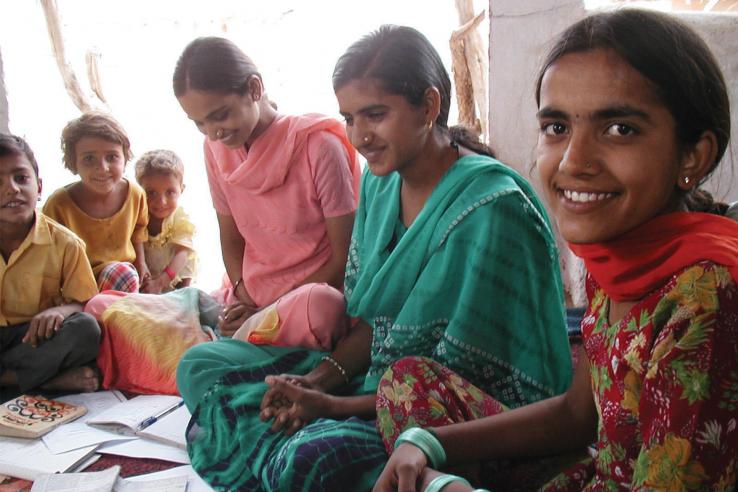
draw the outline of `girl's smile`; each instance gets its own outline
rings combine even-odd
[[[82,183],[88,191],[101,195],[106,195],[112,193],[123,178],[125,163],[123,149],[120,144],[95,137],[82,137],[75,146],[76,168]]]
[[[547,71],[542,80],[538,117],[540,129],[537,151],[537,163],[547,198],[564,238],[573,243],[601,242],[618,236],[658,215],[678,210],[677,186],[681,165],[685,158],[677,141],[674,119],[648,80],[612,51],[600,50],[569,54],[556,61]]]

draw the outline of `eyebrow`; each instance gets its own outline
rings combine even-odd
[[[377,104],[372,104],[361,108],[355,113],[360,114],[364,114],[368,113],[377,109],[386,109],[387,105],[379,103],[375,103]],[[346,117],[351,115],[349,113],[339,111],[342,116]]]
[[[220,112],[228,107],[228,105],[223,105],[219,107],[207,114],[205,118],[206,120],[209,119],[213,118],[216,113]]]
[[[617,105],[600,109],[592,113],[592,119],[597,120],[603,120],[615,118],[637,117],[648,122],[652,122],[651,116],[645,112],[628,105]],[[538,111],[536,115],[538,119],[570,119],[569,114],[561,110],[549,107],[545,107]]]

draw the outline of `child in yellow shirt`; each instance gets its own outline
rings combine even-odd
[[[162,293],[190,285],[194,277],[197,259],[193,244],[194,226],[182,208],[178,206],[178,200],[184,189],[183,179],[184,167],[182,161],[174,152],[167,150],[153,150],[142,155],[135,164],[136,179],[146,193],[149,216],[148,225],[148,240],[144,245],[145,257],[152,279],[144,285],[141,290],[150,293]]]
[[[99,378],[94,370],[86,365],[94,362],[99,350],[100,328],[93,317],[81,311],[85,302],[97,293],[96,283],[82,241],[70,231],[35,210],[42,187],[35,158],[27,143],[19,137],[0,133],[0,387],[17,387],[23,392],[36,388],[51,390],[94,391],[99,387]]]
[[[130,142],[124,129],[111,115],[91,111],[68,123],[61,134],[65,168],[80,176],[80,180],[56,190],[48,199],[43,210],[45,214],[73,231],[85,241],[88,256],[100,290],[115,290],[135,293],[149,278],[143,245],[147,239],[148,214],[144,192],[138,185],[127,180],[123,175],[126,164],[131,157]]]

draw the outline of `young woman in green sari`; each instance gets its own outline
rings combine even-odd
[[[178,373],[179,388],[194,416],[188,434],[192,466],[218,490],[370,490],[387,458],[375,424],[375,396],[379,378],[392,362],[406,355],[424,355],[452,368],[512,408],[563,392],[570,379],[571,369],[556,248],[545,211],[526,181],[490,156],[491,152],[463,130],[447,128],[451,82],[438,54],[423,35],[408,27],[385,26],[353,44],[339,60],[333,75],[333,85],[351,142],[367,160],[345,276],[346,312],[354,321],[352,330],[330,354],[294,348],[259,346],[232,339],[194,347],[183,358]]]

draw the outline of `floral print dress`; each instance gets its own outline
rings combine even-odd
[[[590,365],[592,391],[600,418],[595,458],[576,466],[554,479],[545,490],[733,490],[736,483],[738,437],[738,288],[726,269],[706,261],[682,270],[664,286],[634,306],[622,320],[612,326],[608,322],[610,300],[594,281],[589,280],[590,307],[582,323],[585,347]]]

